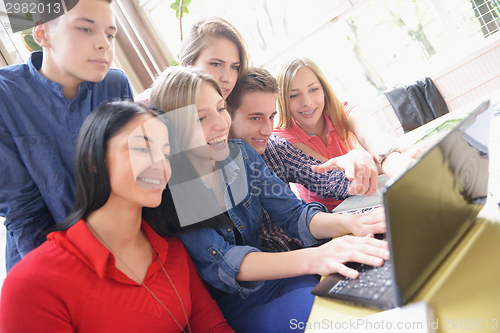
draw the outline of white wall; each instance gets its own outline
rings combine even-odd
[[[443,96],[448,106],[450,112],[473,101],[477,100],[500,88],[500,38],[497,37],[489,44],[442,71],[430,76]],[[365,107],[378,119],[378,120],[386,131],[390,133],[394,138],[404,134],[398,119],[391,105],[385,96],[381,96]]]

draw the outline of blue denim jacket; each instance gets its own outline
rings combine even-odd
[[[313,216],[319,212],[326,212],[326,208],[321,204],[313,202],[307,204],[298,199],[292,191],[273,172],[269,170],[262,158],[247,144],[240,140],[230,140],[229,144],[232,151],[239,150],[239,158],[229,158],[221,164],[228,165],[225,169],[226,177],[226,186],[225,200],[228,213],[241,235],[244,245],[236,245],[234,232],[232,228],[206,229],[199,229],[191,230],[179,236],[193,259],[202,279],[214,287],[224,292],[233,294],[238,293],[242,298],[246,298],[263,285],[265,281],[242,282],[236,281],[241,262],[247,253],[259,251],[261,240],[258,231],[263,220],[263,207],[267,210],[273,221],[289,235],[300,239],[306,247],[320,242],[311,235],[309,228],[309,224]],[[241,193],[243,187],[245,195],[240,199],[235,192]]]

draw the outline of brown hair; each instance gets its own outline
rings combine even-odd
[[[246,93],[253,92],[263,92],[272,93],[276,95],[279,91],[278,81],[266,70],[262,68],[255,67],[249,69],[237,82],[231,93],[226,100],[228,112],[229,112],[232,118],[236,110],[240,107],[242,98]]]
[[[44,5],[41,7],[49,9],[54,8],[54,10],[45,10],[40,13],[33,14],[34,23],[40,24],[47,23],[52,24],[57,22],[57,18],[64,15],[63,8],[66,8],[67,12],[71,10],[78,4],[79,0],[62,0],[61,2],[56,0],[37,0],[36,3]],[[57,7],[53,7],[56,3],[60,5],[65,5],[60,7],[58,12],[55,11]],[[110,4],[114,1],[112,0],[101,0],[109,3]]]
[[[191,161],[186,154],[189,150],[183,150],[187,149],[193,135],[198,118],[199,119],[195,105],[200,93],[201,85],[205,82],[214,88],[223,100],[223,95],[217,82],[209,75],[202,71],[190,67],[172,66],[163,71],[153,84],[150,103],[166,112],[179,139],[181,152],[171,159],[172,177],[168,184],[185,184],[179,188],[177,185],[176,193],[171,200],[184,200],[189,199],[188,204],[178,202],[174,205],[168,205],[169,210],[164,212],[164,223],[155,229],[162,236],[167,235],[170,230],[181,232],[191,229],[206,228],[234,228],[234,224],[229,215],[220,212],[219,205],[198,174]],[[204,205],[193,210],[189,203],[200,202]],[[179,222],[170,218],[177,215]],[[207,214],[200,214],[201,209]],[[207,219],[201,221],[202,217]]]
[[[347,140],[349,136],[349,128],[347,116],[344,107],[335,94],[333,89],[329,84],[325,76],[319,67],[311,60],[307,58],[296,58],[287,63],[281,70],[277,78],[280,89],[280,93],[278,96],[278,123],[277,127],[285,129],[289,129],[293,124],[291,114],[289,110],[290,93],[292,82],[297,72],[300,68],[305,66],[312,70],[319,80],[324,92],[325,102],[323,113],[331,120],[334,127],[339,136],[343,140]]]
[[[181,66],[188,66],[193,65],[201,52],[207,47],[208,41],[208,37],[221,38],[226,38],[235,44],[239,52],[240,64],[238,77],[241,77],[247,70],[249,62],[249,58],[243,37],[240,34],[232,24],[221,18],[217,17],[212,17],[198,21],[191,29],[190,33],[184,41],[182,47],[180,60]]]
[[[201,83],[206,82],[209,84],[223,97],[221,90],[217,82],[209,75],[204,72],[191,67],[171,66],[164,70],[154,82],[152,88],[150,103],[167,113],[173,111],[184,108],[186,109],[181,112],[177,112],[174,117],[171,117],[182,145],[187,146],[192,136],[194,125],[198,117],[195,105],[199,94]]]

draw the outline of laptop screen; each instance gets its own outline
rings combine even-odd
[[[488,190],[489,162],[488,153],[490,112],[486,112],[490,102],[484,102],[453,130],[423,156],[420,161],[385,189],[384,198],[392,266],[394,270],[394,281],[399,300],[404,304],[414,295],[464,234],[486,202]]]

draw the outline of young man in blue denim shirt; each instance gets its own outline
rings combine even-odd
[[[34,27],[34,40],[43,47],[43,52],[33,52],[27,63],[0,68],[0,175],[0,216],[4,216],[7,232],[6,265],[8,270],[25,255],[45,240],[44,231],[66,218],[72,207],[74,196],[73,155],[75,139],[84,120],[98,105],[111,100],[133,98],[131,86],[125,73],[117,69],[110,69],[114,56],[114,39],[116,32],[116,25],[111,7],[111,0],[80,0],[72,10],[52,21]]]

